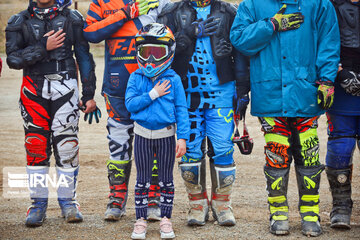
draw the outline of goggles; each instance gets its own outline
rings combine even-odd
[[[156,61],[160,61],[167,57],[168,55],[168,46],[166,45],[160,44],[162,45],[156,44],[143,44],[138,47],[137,55],[141,60],[146,61],[152,56]]]

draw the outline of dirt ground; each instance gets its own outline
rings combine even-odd
[[[25,227],[24,223],[26,210],[30,202],[29,198],[8,199],[3,197],[3,188],[0,186],[0,239],[129,239],[133,226],[135,215],[133,194],[135,174],[135,167],[132,168],[132,176],[130,182],[130,192],[127,207],[127,215],[117,222],[109,223],[104,221],[103,216],[107,202],[108,186],[105,163],[108,158],[108,151],[106,135],[106,116],[97,124],[89,125],[82,120],[80,122],[80,158],[81,166],[79,179],[78,198],[84,217],[84,222],[77,224],[66,224],[60,216],[60,211],[55,198],[50,200],[46,220],[42,227],[31,229]],[[186,226],[187,201],[186,192],[177,168],[175,166],[175,203],[172,219],[177,239],[273,239],[277,238],[268,232],[268,208],[266,200],[265,181],[263,173],[264,158],[263,149],[264,141],[257,118],[248,116],[249,134],[254,138],[255,144],[253,152],[250,156],[241,155],[237,148],[234,155],[237,166],[237,177],[232,197],[234,213],[238,224],[234,227],[224,227],[218,226],[212,217],[204,227],[190,227]],[[8,69],[5,63],[0,82],[0,168],[9,167],[25,167],[24,136],[18,102],[22,72]],[[331,208],[331,198],[328,183],[324,172],[322,177],[320,199],[320,213],[324,234],[317,239],[360,239],[360,162],[359,151],[356,149],[354,157],[353,192],[354,208],[352,218],[352,229],[348,231],[337,231],[329,228],[329,215]],[[294,170],[292,167],[288,195],[290,207],[290,235],[281,239],[297,239],[304,238],[300,232],[300,217],[297,209],[298,197]],[[96,72],[98,79],[98,89],[96,95],[97,102],[102,111],[106,115],[104,102],[100,94],[101,83],[103,70],[103,58],[96,58],[97,67]],[[321,143],[320,153],[321,161],[324,162],[326,151],[326,123],[324,115],[320,120],[319,134]],[[149,239],[159,239],[159,222],[150,223],[147,235]],[[208,191],[211,184],[208,176]],[[3,182],[1,173],[1,183]]]

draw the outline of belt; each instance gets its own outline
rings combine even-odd
[[[70,72],[74,72],[76,76],[76,67],[75,60],[72,58],[67,58],[67,59],[56,61],[58,60],[54,60],[43,62],[39,62],[25,69],[24,70],[24,74],[27,75],[41,75],[52,74],[60,72],[64,72],[66,71],[70,73]]]

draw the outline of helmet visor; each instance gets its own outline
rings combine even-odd
[[[138,47],[138,49],[137,53],[138,57],[144,61],[146,61],[151,57],[149,56],[153,56],[156,61],[159,61],[167,57],[168,55],[168,47],[167,45],[151,44],[143,44]]]

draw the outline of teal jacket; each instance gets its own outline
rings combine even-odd
[[[323,113],[317,103],[317,80],[329,80],[334,82],[338,68],[340,49],[340,35],[335,10],[329,0],[244,0],[240,5],[231,29],[230,38],[233,45],[242,53],[250,57],[250,72],[252,101],[251,106],[251,114],[256,116],[279,117],[312,117]],[[288,4],[285,14],[301,12],[305,18],[299,29],[282,32],[275,32],[270,18],[274,16],[284,3]]]

